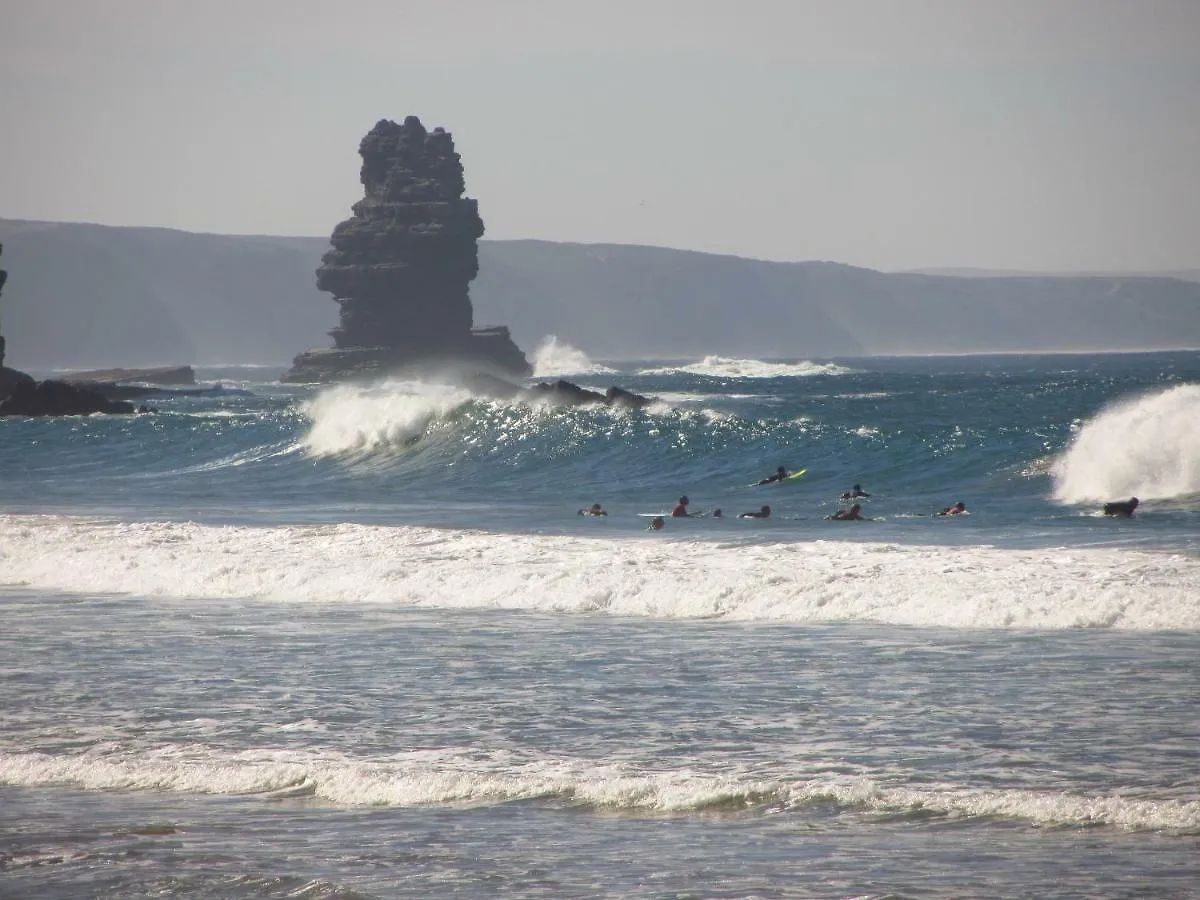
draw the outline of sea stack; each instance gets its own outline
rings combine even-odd
[[[468,286],[478,273],[478,240],[485,230],[475,200],[466,197],[463,167],[450,133],[439,127],[428,132],[416,116],[408,116],[402,125],[381,119],[361,141],[363,198],[352,206],[353,216],[336,226],[317,274],[317,285],[340,305],[339,325],[330,332],[336,346],[300,353],[283,380],[293,382],[327,382],[368,377],[431,366],[452,366],[504,376],[527,376],[532,369],[505,327],[475,329]]]
[[[0,333],[0,404],[7,400],[18,386],[23,385],[27,387],[32,386],[34,381],[30,376],[17,370],[5,367],[4,362],[6,343],[5,338]],[[1,293],[7,280],[7,271],[0,269],[0,291]],[[0,256],[3,252],[3,245],[0,243]]]

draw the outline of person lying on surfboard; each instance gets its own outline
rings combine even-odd
[[[791,473],[783,466],[779,466],[775,473],[757,482],[756,485],[764,485],[785,480]]]
[[[607,512],[603,508],[600,503],[594,503],[588,508],[578,510],[576,514],[586,516],[607,516]]]
[[[965,505],[961,500],[955,504],[949,507],[945,508],[939,512],[934,514],[936,516],[953,516],[965,514],[968,512]]]
[[[769,518],[770,516],[771,509],[769,505],[763,505],[759,511],[753,511],[740,513],[738,518]]]
[[[866,521],[871,520],[861,514],[861,505],[856,503],[851,506],[847,509],[841,510],[827,517],[828,520],[841,521],[857,520]]]
[[[854,484],[851,490],[840,495],[840,500],[852,500],[860,498],[870,498],[870,494],[862,490],[861,485],[859,484]]]

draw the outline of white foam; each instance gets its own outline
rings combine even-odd
[[[472,397],[469,392],[445,385],[389,379],[375,384],[341,385],[323,390],[307,403],[304,410],[313,423],[301,440],[301,446],[314,456],[330,456],[363,453],[389,446],[401,447],[424,433],[432,421],[443,418]]]
[[[0,582],[47,590],[203,599],[241,598],[280,603],[379,603],[445,608],[485,608],[672,618],[713,618],[790,622],[862,622],[957,628],[1055,628],[1104,627],[1141,630],[1200,628],[1200,558],[1113,548],[1021,550],[982,546],[946,547],[829,541],[810,541],[747,546],[692,542],[642,530],[642,522],[630,516],[628,536],[495,535],[481,532],[353,524],[281,527],[209,526],[190,523],[117,523],[72,517],[0,515]],[[610,535],[622,520],[610,516]]]
[[[1136,495],[1141,500],[1171,498],[1200,493],[1200,384],[1184,384],[1112,405],[1081,426],[1067,449],[1052,465],[1055,499],[1070,503],[1125,499]]]
[[[69,785],[91,790],[162,791],[232,795],[260,795],[266,798],[309,797],[344,806],[475,805],[539,799],[618,810],[671,813],[717,808],[742,809],[766,805],[796,807],[823,803],[875,813],[929,812],[950,817],[1007,817],[1042,824],[1115,826],[1131,829],[1194,831],[1200,827],[1200,800],[1138,799],[1018,790],[979,790],[954,786],[911,788],[862,776],[751,778],[740,772],[702,772],[689,768],[647,770],[630,764],[599,763],[586,759],[513,751],[483,752],[480,747],[416,751],[361,759],[332,751],[263,749],[240,751],[193,745],[127,751],[111,749],[64,756],[39,753],[0,753],[0,784],[30,786]]]
[[[698,362],[680,366],[653,368],[640,370],[638,374],[644,376],[686,374],[725,378],[758,378],[803,377],[818,375],[838,375],[850,373],[851,369],[830,363],[823,364],[806,361],[791,363],[769,362],[759,360],[728,358],[711,355]]]
[[[556,335],[548,335],[534,352],[534,377],[541,378],[565,375],[613,374],[616,370],[594,362],[581,350],[559,340]]]

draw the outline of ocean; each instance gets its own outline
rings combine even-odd
[[[717,898],[1200,897],[1200,352],[795,360],[598,361],[554,340],[538,351],[536,375],[603,389],[614,384],[658,399],[643,412],[498,403],[431,380],[318,387],[279,384],[283,366],[202,366],[203,393],[151,398],[152,415],[0,421],[0,898],[160,897],[237,898]],[[869,521],[831,521],[855,482]],[[686,494],[693,514],[648,531],[646,514],[667,513]],[[1132,519],[1100,515],[1105,500],[1140,499]],[[753,485],[781,465],[807,473],[791,483]],[[961,500],[969,515],[934,515]],[[769,504],[769,519],[738,518]],[[598,502],[607,516],[577,515]]]

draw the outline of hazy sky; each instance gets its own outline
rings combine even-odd
[[[539,0],[203,0],[0,0],[0,217],[166,226],[199,231],[326,236],[360,196],[358,142],[378,119],[414,115],[452,131],[489,237],[652,244],[781,260],[827,259],[884,269],[961,266],[1049,270],[1146,270],[1200,267],[1200,0]]]

